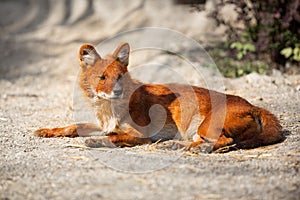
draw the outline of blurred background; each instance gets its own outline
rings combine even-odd
[[[278,0],[255,1],[191,0],[113,0],[109,1],[103,0],[0,0],[0,22],[1,30],[0,49],[1,53],[0,78],[14,79],[25,74],[35,75],[46,72],[53,73],[53,65],[66,73],[73,69],[73,64],[77,66],[75,56],[80,45],[85,42],[96,44],[120,32],[142,27],[160,27],[173,29],[191,37],[202,44],[215,61],[221,72],[226,77],[239,77],[254,71],[263,74],[271,74],[273,68],[288,74],[295,74],[299,72],[300,51],[299,47],[300,39],[300,5],[299,0],[286,1]],[[67,59],[69,63],[61,61]]]

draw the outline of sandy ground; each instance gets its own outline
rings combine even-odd
[[[172,28],[196,39],[208,43],[222,38],[212,23],[204,17],[204,13],[190,13],[189,9],[171,5],[169,1],[111,1],[95,1],[92,9],[86,1],[77,1],[69,7],[65,1],[15,1],[0,1],[1,27],[0,52],[1,50],[0,84],[0,199],[7,199],[300,199],[300,176],[299,172],[300,160],[300,150],[299,146],[300,136],[300,75],[287,76],[275,71],[272,76],[264,76],[253,74],[237,79],[223,79],[227,92],[244,97],[254,104],[268,109],[278,116],[283,127],[286,138],[282,143],[250,150],[239,150],[221,154],[192,153],[179,151],[159,150],[153,145],[147,145],[131,148],[107,149],[90,149],[83,146],[85,138],[38,138],[33,135],[34,130],[41,127],[54,127],[74,123],[73,97],[77,74],[79,69],[76,56],[79,47],[83,42],[97,43],[121,31],[137,27],[156,26]],[[216,30],[215,35],[210,34],[212,30]],[[215,79],[214,75],[205,78]],[[165,12],[158,12],[162,7]],[[208,35],[215,39],[210,41]]]

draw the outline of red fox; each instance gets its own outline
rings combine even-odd
[[[92,44],[85,44],[81,46],[78,57],[81,68],[79,83],[84,95],[88,98],[95,109],[98,124],[76,124],[64,127],[48,129],[44,128],[35,131],[35,135],[41,137],[65,137],[88,136],[93,132],[101,131],[105,133],[105,137],[86,139],[86,145],[92,147],[129,147],[177,138],[187,139],[187,149],[200,147],[204,144],[212,144],[212,151],[229,146],[234,146],[238,149],[247,149],[276,143],[282,140],[281,126],[275,116],[266,110],[252,105],[241,97],[225,94],[199,87],[181,84],[145,84],[131,78],[127,68],[129,60],[130,47],[128,43],[121,43],[113,53],[102,58]]]

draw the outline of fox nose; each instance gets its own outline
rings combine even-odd
[[[116,96],[120,96],[123,92],[123,91],[122,87],[121,89],[115,90],[113,90],[113,92]]]
[[[117,96],[120,96],[123,92],[123,88],[121,84],[120,83],[116,83],[113,89],[113,93]]]

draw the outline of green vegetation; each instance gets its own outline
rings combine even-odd
[[[253,44],[249,43],[233,42],[230,46],[231,49],[236,49],[238,51],[237,56],[237,57],[240,61],[247,53],[248,52],[254,52],[255,50],[255,46]]]
[[[271,71],[270,68],[274,68],[289,73],[300,73],[300,39],[299,35],[300,31],[300,6],[299,1],[285,1],[279,0],[257,1],[252,0],[248,1],[229,1],[221,0],[214,6],[214,10],[208,15],[215,20],[218,25],[224,25],[227,29],[227,43],[221,44],[213,50],[209,50],[210,55],[212,56],[220,70],[226,77],[238,77],[255,71],[261,74],[266,74]],[[226,20],[222,14],[222,8],[228,5],[234,6],[236,12],[238,17],[233,21]],[[244,24],[244,29],[234,24]]]
[[[298,61],[299,63],[300,59],[300,49],[298,44],[296,44],[294,48],[290,47],[287,47],[281,50],[280,52],[285,58],[290,60],[293,61]]]
[[[235,78],[240,77],[244,75],[250,74],[252,72],[256,72],[260,74],[270,74],[271,70],[271,69],[268,64],[262,61],[255,59],[255,56],[248,51],[244,52],[240,50],[237,50],[238,53],[236,54],[225,49],[218,47],[220,48],[216,48],[209,50],[208,51],[208,52],[215,62],[217,66],[221,73],[222,74],[226,77]],[[242,58],[235,59],[237,58],[240,52],[244,53],[243,54]],[[246,52],[250,55],[244,58]],[[245,48],[248,49],[248,47]]]

